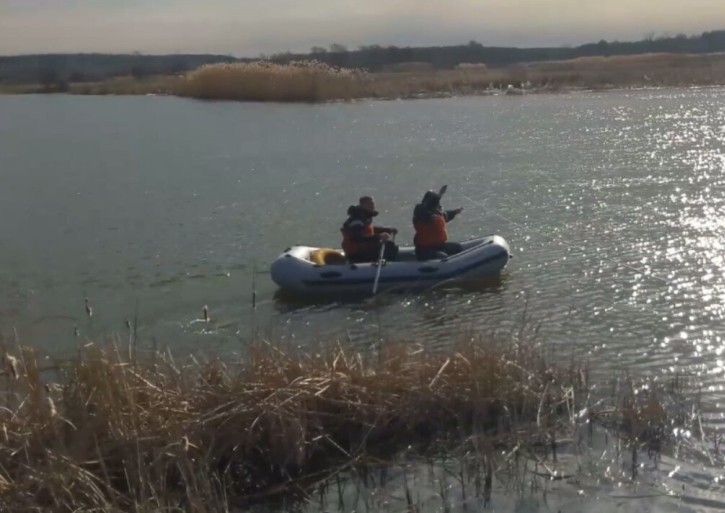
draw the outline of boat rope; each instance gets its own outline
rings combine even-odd
[[[571,249],[577,249],[586,253],[586,248],[568,243],[539,231],[516,222],[500,214],[489,207],[484,206],[482,202],[478,202],[467,196],[457,191],[458,195],[472,204],[477,206],[482,209],[493,214],[510,223],[522,229],[549,239]],[[629,269],[664,283],[669,283],[669,280],[648,272],[648,270],[628,265],[609,257],[601,256],[601,260],[607,260],[625,268]]]

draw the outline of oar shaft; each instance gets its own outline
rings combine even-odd
[[[379,280],[380,275],[382,267],[382,262],[385,248],[385,244],[386,243],[382,242],[377,264],[378,266],[374,283],[373,291],[373,295],[375,295],[377,291]]]

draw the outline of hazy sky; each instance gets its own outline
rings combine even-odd
[[[706,30],[725,29],[725,0],[305,0],[68,0],[0,0],[0,54],[51,52],[123,52],[140,51],[145,53],[204,52],[249,56],[287,50],[307,50],[314,45],[326,45],[336,42],[355,47],[364,44],[428,45],[459,43],[474,39],[482,43],[514,46],[575,44],[602,39],[639,40],[647,33],[698,33]]]

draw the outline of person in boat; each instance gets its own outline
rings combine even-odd
[[[342,248],[348,260],[353,263],[376,262],[379,256],[382,243],[385,247],[382,258],[392,261],[397,257],[399,247],[390,239],[390,235],[397,234],[397,229],[393,228],[373,226],[373,218],[379,214],[375,209],[375,203],[373,198],[369,196],[364,196],[359,199],[359,204],[350,206],[347,211],[348,217],[341,228],[341,232],[343,237]]]
[[[415,206],[413,217],[413,223],[415,231],[414,242],[416,257],[420,260],[426,260],[441,259],[462,252],[461,244],[448,241],[447,224],[464,210],[461,208],[453,210],[443,210],[440,201],[447,188],[445,185],[438,193],[431,191],[426,192],[421,202]]]

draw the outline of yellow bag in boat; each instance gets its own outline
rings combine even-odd
[[[341,265],[347,263],[345,256],[340,251],[330,248],[321,248],[311,252],[310,259],[314,264],[321,265]]]

